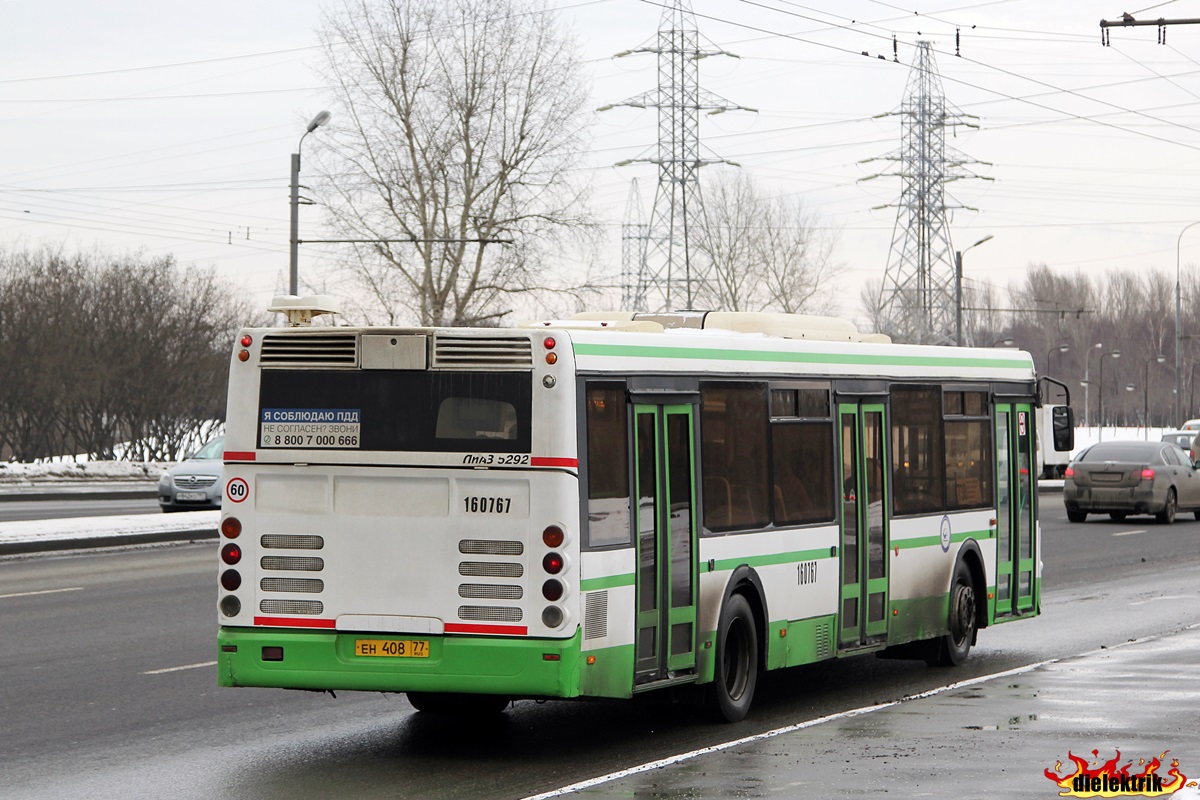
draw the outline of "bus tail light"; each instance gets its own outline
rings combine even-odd
[[[240,561],[242,554],[240,546],[234,543],[228,543],[221,549],[221,557],[224,562],[230,566],[235,565]]]
[[[542,563],[544,571],[551,575],[555,575],[559,573],[563,570],[565,563],[562,554],[552,552],[547,554],[543,559]]]
[[[542,622],[548,628],[557,628],[561,626],[565,620],[565,613],[559,606],[547,606],[542,613]]]
[[[223,588],[229,591],[235,591],[240,587],[242,579],[239,572],[235,569],[228,569],[223,572],[220,578],[220,582]]]
[[[240,343],[243,348],[247,348],[250,347],[253,341],[252,337],[248,334],[241,336]]]
[[[556,579],[549,579],[543,583],[542,591],[544,598],[549,601],[554,602],[561,599],[565,591],[562,582]]]
[[[550,525],[543,530],[543,541],[546,546],[552,548],[557,548],[561,546],[565,539],[565,535],[561,527],[554,525]]]
[[[543,346],[548,350],[553,350],[556,345],[556,340],[552,337],[546,337],[543,342]]]
[[[240,535],[242,528],[240,520],[235,517],[227,517],[221,521],[221,534],[230,539],[236,538]]]

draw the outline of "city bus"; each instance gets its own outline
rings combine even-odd
[[[500,712],[515,698],[625,698],[671,687],[700,686],[715,717],[733,722],[746,716],[761,672],[867,653],[953,666],[965,660],[982,627],[1035,617],[1040,607],[1040,541],[1034,456],[1039,384],[1030,355],[1019,350],[901,345],[830,318],[726,312],[611,313],[498,330],[309,325],[321,303],[289,297],[290,327],[244,329],[231,357],[218,580],[219,685],[406,693],[416,710],[435,713]],[[1070,449],[1070,409],[1054,426],[1059,449]]]

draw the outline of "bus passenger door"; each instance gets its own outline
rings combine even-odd
[[[696,581],[695,554],[696,524],[695,493],[694,418],[692,405],[634,405],[635,484],[638,510],[633,521],[638,557],[636,596],[635,684],[644,684],[666,679],[695,668]]]
[[[885,641],[887,633],[888,577],[887,571],[888,531],[888,507],[885,481],[886,471],[887,442],[883,404],[844,404],[839,404],[841,440],[842,486],[841,544],[839,555],[841,570],[840,615],[838,642],[840,649],[851,649]]]
[[[1000,404],[996,408],[997,542],[996,595],[995,617],[999,618],[1016,616],[1033,611],[1035,603],[1035,552],[1034,537],[1036,517],[1035,498],[1032,483],[1032,457],[1034,440],[1032,407],[1028,404]]]

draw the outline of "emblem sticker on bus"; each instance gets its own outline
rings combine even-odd
[[[263,408],[260,417],[260,448],[300,448],[309,449],[330,448],[339,449],[360,447],[361,413],[359,409],[271,409]]]

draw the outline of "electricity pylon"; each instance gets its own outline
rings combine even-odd
[[[641,47],[618,53],[617,58],[637,53],[652,53],[658,56],[658,88],[598,110],[604,111],[617,106],[658,109],[658,140],[655,154],[618,162],[618,167],[638,162],[658,165],[658,184],[647,230],[645,254],[635,275],[629,274],[623,292],[625,299],[638,303],[632,310],[663,311],[694,307],[696,301],[712,294],[708,287],[711,268],[695,246],[704,229],[704,213],[698,174],[701,166],[717,163],[734,163],[701,154],[698,119],[701,111],[713,114],[731,110],[749,110],[699,88],[699,60],[713,55],[734,55],[716,48],[702,48],[689,0],[678,0],[664,9],[657,37]]]
[[[899,114],[902,121],[901,150],[875,160],[888,160],[900,163],[896,171],[869,176],[863,180],[887,175],[901,177],[902,187],[887,268],[879,300],[881,325],[898,340],[945,344],[954,342],[961,287],[957,280],[956,261],[947,219],[948,209],[969,207],[947,202],[946,184],[967,177],[985,178],[965,169],[972,161],[946,145],[945,132],[954,126],[979,127],[969,120],[978,119],[948,108],[930,43],[920,40],[900,110],[889,114]]]

